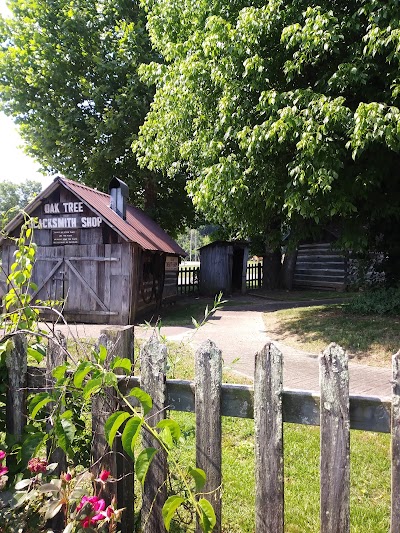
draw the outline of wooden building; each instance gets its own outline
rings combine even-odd
[[[299,245],[297,255],[293,284],[294,288],[309,289],[320,289],[342,291],[346,290],[347,282],[347,261],[345,256],[341,253],[333,249],[329,243],[320,243],[316,244],[305,244]]]
[[[58,176],[26,209],[27,214],[38,219],[34,232],[34,240],[37,245],[36,261],[33,271],[33,281],[38,286],[33,295],[35,300],[63,300],[63,315],[68,321],[107,324],[131,324],[138,314],[156,309],[162,302],[176,297],[180,256],[187,255],[177,243],[163,231],[161,227],[139,209],[127,203],[128,191],[127,185],[115,178],[110,182],[110,194],[105,194],[81,184]],[[3,267],[8,271],[13,261],[14,244],[11,239],[1,239]],[[23,219],[19,214],[4,228],[10,236],[18,236]]]
[[[246,273],[249,249],[247,242],[234,241],[230,242],[226,241],[216,241],[200,248],[200,277],[199,281],[200,289],[200,293],[206,295],[215,295],[221,291],[225,294],[230,294],[236,291],[246,293]]]

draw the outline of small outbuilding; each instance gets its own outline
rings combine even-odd
[[[131,324],[138,314],[151,311],[159,307],[162,302],[176,298],[180,257],[186,255],[183,249],[154,221],[141,210],[127,203],[128,186],[117,178],[110,182],[110,194],[106,194],[62,177],[57,177],[52,184],[38,195],[26,209],[26,213],[37,220],[33,234],[37,249],[32,281],[36,284],[37,288],[32,295],[34,299],[62,301],[63,313],[67,321],[106,324]],[[7,273],[13,263],[14,241],[8,237],[0,240],[3,267]],[[9,237],[17,237],[24,220],[22,214],[14,218],[4,229]]]
[[[246,273],[249,250],[248,242],[240,241],[216,241],[200,248],[200,274],[199,283],[200,293],[206,295],[214,295],[221,291],[225,294],[230,294],[234,292],[246,293]]]

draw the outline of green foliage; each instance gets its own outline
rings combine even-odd
[[[397,0],[389,0],[383,4],[374,0],[344,2],[324,0],[320,2],[273,0],[266,1],[186,0],[178,4],[173,0],[141,0],[148,14],[148,26],[152,42],[167,64],[151,63],[140,68],[143,79],[157,85],[154,102],[134,146],[141,166],[162,170],[173,176],[186,168],[189,174],[188,189],[196,206],[210,220],[243,237],[262,235],[275,247],[280,243],[282,226],[289,227],[296,238],[309,234],[316,226],[333,222],[341,229],[341,246],[354,249],[371,248],[392,251],[400,216],[399,155],[400,86],[399,81],[399,34],[400,20]]]
[[[15,485],[4,496],[0,495],[0,520],[7,525],[6,533],[12,532],[15,524],[25,523],[26,518],[39,531],[47,520],[61,514],[67,532],[80,531],[94,524],[97,531],[113,531],[121,510],[110,509],[110,515],[104,513],[95,515],[95,511],[104,512],[105,502],[96,496],[89,499],[82,499],[79,505],[74,501],[79,495],[71,483],[72,475],[65,473],[58,478],[42,483],[47,461],[34,457],[46,448],[49,453],[58,447],[65,452],[70,465],[90,468],[89,457],[85,457],[83,450],[89,449],[82,435],[89,437],[83,418],[90,408],[90,402],[94,396],[112,387],[122,409],[111,414],[105,424],[105,437],[111,449],[116,437],[120,437],[123,448],[134,461],[135,476],[143,486],[152,461],[157,453],[165,453],[175,475],[182,480],[184,491],[182,502],[191,507],[197,515],[204,533],[211,533],[216,521],[213,507],[203,498],[198,497],[206,478],[205,473],[199,468],[191,468],[191,475],[195,482],[195,491],[191,488],[175,457],[170,454],[180,441],[181,431],[177,423],[169,419],[163,420],[154,427],[150,425],[153,404],[150,395],[137,386],[124,395],[120,390],[118,380],[124,375],[130,375],[132,368],[131,361],[126,358],[115,357],[109,367],[105,366],[108,358],[107,349],[103,344],[92,350],[91,358],[74,365],[68,362],[54,369],[52,375],[54,382],[51,390],[31,394],[28,400],[29,423],[25,426],[22,441],[17,443],[13,435],[7,435],[6,444],[14,460],[10,465],[10,475],[5,481],[2,472],[0,489],[3,489],[7,480]],[[16,240],[16,261],[12,266],[8,281],[10,288],[5,297],[7,313],[2,315],[1,319],[6,335],[0,339],[0,376],[7,385],[6,358],[12,346],[12,336],[22,331],[33,336],[36,342],[30,346],[30,355],[39,363],[45,354],[41,342],[43,333],[38,330],[40,308],[31,305],[30,288],[35,290],[30,281],[35,255],[35,247],[32,241],[32,222],[28,220],[22,227],[20,238]],[[158,444],[158,448],[142,447],[139,438],[141,431],[147,432]],[[168,530],[177,508],[167,501],[164,515],[165,525]],[[38,474],[33,479],[21,479],[21,474],[27,469]],[[104,471],[96,481],[103,484],[109,473]],[[0,391],[0,405],[4,414],[5,400]],[[214,307],[220,306],[222,294],[215,301]],[[213,310],[205,310],[203,323]],[[20,516],[21,506],[25,506],[25,516]]]
[[[0,84],[1,109],[16,120],[30,155],[40,162],[44,170],[51,173],[57,172],[107,192],[109,182],[112,177],[118,177],[128,184],[132,201],[160,222],[166,230],[174,231],[192,220],[192,206],[184,190],[185,176],[181,174],[172,179],[165,179],[162,174],[139,169],[131,149],[131,144],[149,108],[155,90],[140,81],[137,70],[139,64],[157,60],[160,56],[151,50],[144,13],[138,2],[86,0],[78,0],[72,4],[69,0],[41,0],[26,2],[11,0],[8,5],[13,17],[0,19],[0,69],[2,73]]]
[[[15,216],[17,212],[25,208],[33,199],[36,195],[40,193],[42,188],[41,183],[31,180],[26,180],[25,182],[20,184],[9,181],[4,181],[0,182],[0,214],[1,212],[0,229],[1,229],[6,225],[9,220]]]
[[[400,288],[380,288],[380,289],[365,291],[352,298],[347,304],[343,306],[344,311],[350,313],[354,313],[362,315],[387,315],[400,316]]]

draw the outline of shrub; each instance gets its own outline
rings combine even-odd
[[[346,312],[364,315],[371,315],[375,314],[380,315],[400,315],[400,288],[382,288],[380,289],[372,290],[361,293],[353,298],[347,303],[343,307]]]

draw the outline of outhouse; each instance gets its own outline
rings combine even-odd
[[[180,256],[187,255],[178,244],[154,221],[141,210],[127,203],[128,187],[121,180],[113,179],[110,183],[109,195],[65,178],[57,177],[25,210],[34,220],[33,240],[37,245],[36,260],[33,270],[33,281],[38,288],[32,294],[34,300],[62,302],[63,314],[67,321],[106,324],[131,324],[138,314],[156,309],[163,301],[176,298]],[[13,262],[14,242],[8,238],[1,239],[3,268],[8,272]],[[21,213],[6,226],[5,231],[11,237],[18,235],[24,218]]]
[[[221,291],[225,294],[230,294],[235,291],[243,293],[246,292],[246,273],[249,249],[247,242],[241,241],[223,241],[219,240],[211,243],[200,248],[200,275],[199,279],[200,293],[206,295],[215,295]]]

